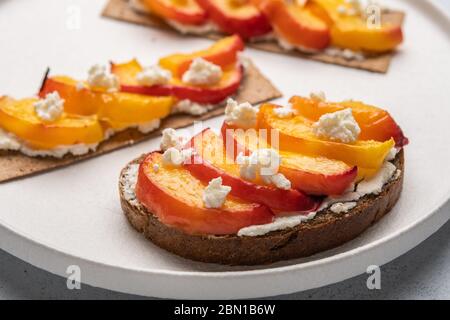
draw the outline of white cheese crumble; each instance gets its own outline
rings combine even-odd
[[[53,122],[60,118],[64,111],[64,99],[61,99],[57,91],[52,92],[46,95],[45,99],[41,99],[34,103],[34,109],[37,116],[42,120],[46,122]]]
[[[358,204],[355,202],[349,202],[345,203],[336,203],[331,206],[330,209],[333,213],[337,213],[337,214],[341,213],[345,213],[354,208]]]
[[[326,96],[324,92],[323,91],[320,91],[316,92],[311,92],[310,95],[310,99],[321,102],[325,102],[326,100]]]
[[[389,152],[385,159],[385,161],[391,161],[395,159],[396,157],[396,156],[401,149],[394,146]]]
[[[167,128],[162,131],[162,136],[160,144],[160,148],[162,151],[166,151],[170,148],[174,148],[180,150],[182,149],[186,142],[186,138],[185,138],[178,134],[176,130],[172,128]]]
[[[223,73],[221,67],[210,62],[202,58],[195,58],[190,65],[189,69],[183,74],[182,79],[183,82],[194,85],[212,85],[217,84],[220,80]]]
[[[337,141],[345,143],[351,143],[356,141],[361,131],[359,126],[352,115],[352,111],[349,107],[348,109],[343,110],[332,113],[325,114],[320,117],[319,121],[313,124],[313,133],[317,136],[321,138],[325,138],[333,141]]]
[[[88,73],[88,77],[87,81],[90,86],[94,88],[102,88],[107,89],[108,92],[113,92],[118,91],[119,87],[119,81],[116,75],[110,73],[110,70],[107,69],[106,66],[96,64],[89,69]]]
[[[159,172],[160,167],[159,164],[154,164],[153,166],[153,170],[155,173]]]
[[[288,118],[292,117],[297,114],[297,112],[296,110],[292,108],[292,105],[288,105],[288,106],[276,108],[273,110],[275,115],[279,118],[285,119],[283,118]]]
[[[225,122],[229,124],[234,125],[241,128],[246,129],[252,128],[256,126],[257,116],[258,112],[258,108],[253,106],[247,102],[239,104],[235,100],[231,98],[227,100],[227,104],[225,110]]]
[[[194,151],[192,148],[180,150],[176,148],[172,147],[170,147],[163,153],[162,160],[164,165],[174,166],[176,167],[180,166],[187,160],[191,158],[194,153]]]
[[[139,72],[136,77],[137,82],[141,85],[148,86],[159,85],[163,85],[168,83],[172,77],[171,71],[163,68],[158,65],[154,65],[143,69],[143,71]]]
[[[278,153],[273,149],[258,149],[249,156],[245,156],[242,152],[237,155],[236,162],[240,168],[240,177],[250,181],[255,180],[258,174],[266,184],[272,184],[279,189],[288,190],[291,188],[291,182],[282,174],[277,172],[281,163],[281,158]]]
[[[203,195],[203,201],[206,208],[220,208],[223,204],[227,196],[231,192],[231,187],[222,185],[222,178],[218,177],[210,181],[208,185],[205,189]]]

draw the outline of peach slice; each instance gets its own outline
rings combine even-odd
[[[379,27],[375,26],[371,27],[367,22],[367,18],[363,18],[359,13],[352,15],[339,12],[339,8],[344,8],[347,10],[352,10],[352,5],[344,0],[311,0],[311,5],[315,14],[329,24],[331,31],[332,44],[342,48],[347,48],[356,51],[384,52],[393,50],[403,42],[403,34],[401,25],[396,25],[388,22],[382,23]]]
[[[235,64],[223,69],[223,73],[222,78],[219,83],[212,86],[193,86],[185,84],[180,79],[175,77],[166,85],[143,86],[138,84],[136,78],[137,74],[143,69],[137,60],[133,60],[129,62],[121,64],[112,64],[111,71],[118,76],[121,84],[121,91],[126,92],[145,95],[160,96],[174,96],[179,99],[188,99],[195,102],[215,104],[220,102],[232,95],[239,89],[243,76],[242,66]]]
[[[336,103],[319,101],[314,99],[306,98],[298,96],[294,96],[289,100],[293,107],[303,116],[313,121],[318,121],[322,114],[331,113],[349,108],[351,108],[354,117],[361,129],[359,140],[374,140],[383,142],[388,140],[394,138],[397,147],[402,147],[408,143],[408,139],[404,135],[399,126],[388,112],[375,106],[368,105],[358,101],[347,101]]]
[[[287,3],[282,0],[252,0],[257,6],[267,17],[271,23],[276,34],[289,44],[306,51],[319,51],[324,49],[330,44],[330,31],[326,23],[314,15],[307,5],[303,7],[294,3]]]
[[[196,0],[199,4],[208,14],[210,19],[216,23],[221,29],[223,31],[230,34],[237,34],[245,39],[262,36],[270,32],[272,29],[266,17],[248,0],[238,1],[240,0]]]
[[[338,195],[343,193],[351,184],[355,180],[358,170],[355,166],[352,167],[341,161],[329,159],[318,156],[313,157],[286,151],[279,151],[282,160],[279,172],[285,175],[286,178],[291,181],[292,187],[308,194],[321,195]],[[256,131],[245,130],[240,130],[224,123],[221,130],[222,136],[227,143],[227,145],[231,144],[234,148],[232,151],[232,157],[242,152],[247,155],[251,152],[261,148],[269,148],[268,144],[264,137],[260,137]]]
[[[168,167],[163,165],[161,153],[154,152],[149,154],[140,165],[136,187],[136,197],[146,208],[157,216],[160,221],[167,225],[180,229],[189,234],[201,234],[220,235],[235,234],[242,228],[249,226],[270,223],[273,219],[273,215],[270,209],[264,205],[242,201],[229,195],[220,209],[209,209],[204,206],[202,198],[206,185],[192,175],[189,171],[182,167]],[[154,165],[159,165],[159,170],[154,170]]]
[[[231,194],[247,201],[260,203],[278,210],[291,212],[294,211],[302,211],[307,212],[317,208],[318,203],[301,192],[293,189],[287,190],[282,190],[270,185],[266,185],[261,181],[252,182],[244,180],[240,177],[239,167],[232,159],[228,157],[225,151],[223,140],[210,129],[206,129],[201,133],[193,137],[188,147],[193,147],[196,152],[190,162],[184,164],[185,168],[191,172],[194,176],[202,181],[207,182],[216,177],[222,177],[223,184],[232,187]]]
[[[69,113],[84,115],[97,114],[99,119],[108,123],[111,128],[119,130],[130,126],[147,123],[153,120],[164,118],[170,114],[172,106],[175,102],[174,98],[169,96],[165,97],[149,96],[128,93],[116,92],[111,93],[94,91],[90,89],[86,84],[81,88],[77,88],[77,81],[71,78],[63,76],[55,76],[46,79],[39,96],[43,97],[48,93],[55,91],[65,100],[64,110]]]
[[[72,115],[64,113],[56,122],[45,123],[34,113],[34,104],[39,99],[31,98],[18,100],[8,97],[0,97],[0,127],[6,131],[25,141],[28,146],[35,149],[52,149],[59,146],[63,146],[78,144],[93,144],[101,142],[104,136],[103,130],[96,116],[82,116]]]
[[[204,24],[207,20],[207,16],[205,11],[199,6],[195,0],[143,0],[143,4],[148,7],[150,11],[161,18],[175,21],[179,23],[191,25],[199,25]]]
[[[312,130],[312,121],[300,115],[287,119],[278,118],[272,110],[278,106],[268,103],[261,106],[258,116],[258,127],[269,130],[277,130],[279,135],[279,150],[295,152],[312,156],[322,156],[327,158],[340,160],[350,165],[371,169],[379,169],[384,160],[389,152],[395,145],[394,138],[384,142],[369,140],[359,140],[352,144],[348,144],[321,139],[315,136]]]
[[[164,57],[159,60],[159,65],[163,68],[171,71],[174,77],[181,78],[184,73],[189,67],[192,61],[196,58],[202,58],[210,62],[225,68],[237,61],[237,56],[239,52],[244,50],[244,44],[241,38],[237,35],[226,37],[218,41],[208,48],[204,50],[186,54],[182,53],[174,54]]]

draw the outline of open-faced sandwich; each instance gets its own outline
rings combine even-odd
[[[90,70],[86,80],[79,81],[66,76],[46,76],[37,97],[17,100],[6,96],[0,98],[0,166],[6,170],[0,171],[0,181],[7,180],[68,164],[82,159],[129,145],[147,138],[156,130],[165,126],[180,127],[192,124],[198,115],[203,119],[222,113],[226,100],[231,97],[241,100],[251,97],[254,102],[262,102],[280,95],[251,63],[251,61],[241,55],[244,45],[239,36],[230,36],[217,42],[207,49],[187,54],[175,54],[161,58],[157,64],[145,68],[136,60],[121,64],[111,63],[111,66],[94,65]],[[265,90],[261,94],[261,85]]]
[[[113,0],[104,14],[111,17],[137,22],[145,23],[142,17],[142,13],[147,13],[148,18],[156,21],[147,21],[147,25],[160,26],[169,26],[184,34],[204,35],[214,38],[221,34],[237,34],[257,48],[273,52],[300,53],[312,59],[380,72],[386,72],[389,64],[390,55],[403,41],[402,25],[404,13],[389,10],[369,1],[351,0],[190,0],[183,1],[165,0],[130,0],[128,5],[130,13],[123,16],[116,15],[125,12],[126,7],[119,10],[115,6],[127,6],[126,2]],[[133,10],[141,14],[133,18]],[[162,19],[166,23],[162,25],[158,19]]]
[[[235,265],[255,265],[306,256],[338,246],[356,237],[390,211],[397,201],[402,189],[404,166],[404,147],[408,142],[399,126],[387,111],[357,101],[327,102],[323,94],[312,94],[309,98],[294,96],[287,107],[266,103],[257,108],[248,103],[238,103],[230,98],[227,103],[225,118],[220,135],[207,128],[190,139],[183,138],[173,129],[164,129],[159,150],[151,152],[129,163],[121,172],[119,186],[122,207],[131,225],[157,245],[180,256],[199,261]]]

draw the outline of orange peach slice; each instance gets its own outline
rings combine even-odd
[[[52,149],[59,146],[65,146],[79,144],[93,144],[101,142],[104,136],[103,130],[96,116],[77,116],[64,113],[58,120],[50,123],[44,123],[35,113],[33,104],[39,100],[34,98],[17,100],[7,97],[0,97],[0,128],[14,135],[22,140],[30,147],[36,149]]]
[[[317,202],[312,199],[301,192],[292,189],[286,190],[279,189],[271,185],[267,185],[260,181],[251,181],[243,180],[240,176],[239,170],[239,165],[234,162],[234,159],[228,157],[225,151],[223,140],[210,129],[206,129],[201,133],[193,137],[189,146],[194,148],[197,154],[190,162],[183,165],[195,176],[202,181],[207,182],[216,177],[222,177],[223,184],[232,187],[231,194],[242,199],[249,201],[263,204],[275,209],[288,212],[297,211],[307,212],[317,208]]]
[[[237,34],[246,39],[265,35],[271,31],[272,29],[266,17],[248,0],[196,0],[199,4],[208,14],[210,19],[216,23],[221,29],[223,31],[230,34]]]
[[[189,67],[192,61],[196,58],[202,58],[223,68],[227,67],[237,61],[237,56],[239,52],[244,50],[244,44],[241,38],[237,35],[226,37],[218,41],[208,48],[204,50],[186,54],[182,53],[174,54],[164,57],[159,60],[159,65],[163,68],[171,71],[175,78],[176,77],[181,78],[184,73]]]
[[[206,184],[195,178],[189,171],[182,167],[167,167],[162,162],[162,155],[155,151],[146,157],[139,167],[138,180],[136,186],[137,199],[164,224],[180,229],[189,234],[204,234],[219,235],[236,234],[240,229],[248,226],[268,223],[273,220],[273,215],[270,209],[263,205],[243,201],[228,195],[220,209],[206,209],[202,199]],[[159,166],[159,170],[154,170],[155,165]]]
[[[149,8],[152,13],[164,19],[172,20],[182,24],[193,25],[199,25],[204,24],[207,20],[207,16],[204,10],[199,6],[195,0],[143,0],[143,4]]]
[[[358,13],[354,14],[340,13],[339,10],[347,10],[347,12],[353,10],[352,5],[344,0],[311,0],[311,6],[313,6],[315,14],[329,24],[331,31],[332,44],[342,48],[347,48],[356,51],[385,52],[393,50],[403,42],[403,34],[401,25],[396,25],[389,23],[383,23],[379,26],[373,26],[364,18]]]
[[[354,117],[361,129],[359,140],[374,140],[383,142],[388,140],[394,138],[397,147],[401,147],[407,144],[408,140],[404,135],[401,129],[389,113],[382,109],[356,101],[347,101],[336,103],[320,101],[313,99],[298,96],[294,96],[289,100],[293,107],[303,116],[313,121],[318,121],[322,115],[339,111],[349,108],[351,108]]]
[[[278,106],[271,104],[265,104],[261,106],[258,116],[258,127],[269,130],[277,130],[279,134],[279,146],[280,150],[295,152],[312,156],[322,156],[327,158],[340,160],[350,165],[355,165],[359,167],[377,169],[380,167],[389,152],[395,145],[394,138],[384,142],[369,140],[359,140],[352,144],[340,143],[319,138],[312,132],[312,121],[300,115],[287,119],[282,119],[276,116],[272,110]],[[275,142],[271,141],[272,145]]]
[[[148,123],[153,120],[164,118],[170,114],[172,106],[175,102],[175,98],[169,96],[165,97],[149,96],[128,93],[116,92],[112,93],[93,91],[86,85],[80,88],[77,87],[77,81],[71,78],[63,76],[55,76],[46,79],[39,95],[43,97],[48,93],[55,91],[65,100],[64,110],[69,113],[82,115],[97,114],[99,119],[108,123],[111,128],[119,130],[130,126]]]
[[[279,151],[282,161],[279,170],[291,183],[293,188],[303,191],[308,194],[321,195],[338,195],[343,193],[351,184],[356,178],[358,169],[354,166],[352,167],[341,161],[333,160],[318,156],[313,157],[286,151]],[[256,131],[246,130],[248,131],[240,130],[224,123],[221,131],[225,141],[234,147],[232,151],[232,156],[236,156],[240,151],[247,155],[251,152],[261,148],[267,148],[269,147],[264,137],[260,137]]]
[[[271,23],[276,34],[289,44],[305,51],[319,51],[324,49],[330,44],[330,31],[326,23],[319,19],[309,10],[308,6],[303,7],[294,3],[287,3],[282,0],[252,0],[257,6],[267,17]]]
[[[160,96],[173,96],[181,100],[185,98],[198,103],[213,104],[218,103],[232,95],[239,89],[243,76],[243,71],[241,66],[236,64],[230,65],[223,69],[223,74],[219,83],[211,86],[194,86],[183,83],[181,79],[176,77],[172,78],[167,85],[162,85],[144,86],[137,83],[136,76],[143,68],[136,59],[132,61],[120,64],[112,64],[111,71],[118,76],[121,84],[121,91],[126,92],[145,95]]]

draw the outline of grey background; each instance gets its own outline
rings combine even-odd
[[[294,294],[276,297],[276,299],[450,299],[450,244],[448,240],[450,232],[450,220],[435,234],[414,249],[381,268],[381,290],[368,290],[366,286],[367,275],[366,274],[329,286]],[[39,269],[5,252],[0,249],[0,299],[146,299],[142,297],[129,295],[92,287],[83,284],[80,290],[68,290],[66,286],[66,279]],[[435,0],[440,4],[450,13],[450,0]],[[442,209],[450,214],[450,202]]]

